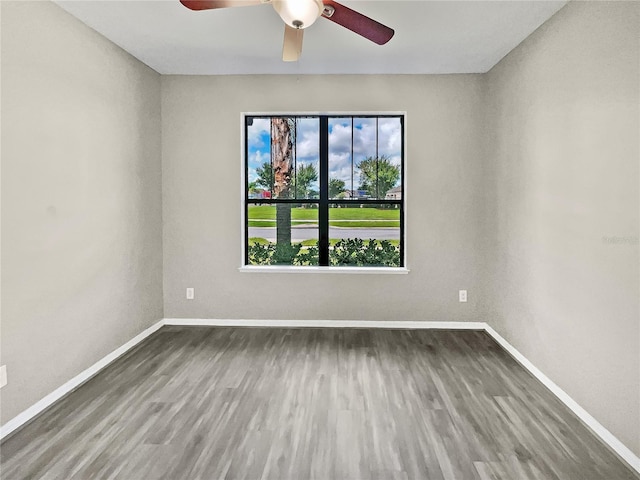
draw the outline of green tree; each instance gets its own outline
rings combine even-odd
[[[314,192],[310,188],[312,183],[318,180],[318,172],[313,164],[300,164],[297,168],[295,188],[296,186],[296,198],[310,198]]]
[[[258,186],[262,187],[267,190],[271,191],[273,184],[273,169],[270,162],[264,162],[262,166],[257,168],[256,171],[258,178],[253,183]]]
[[[344,192],[346,188],[346,184],[343,180],[335,178],[331,178],[329,182],[329,198],[336,198],[340,194]]]
[[[258,189],[258,185],[256,181],[252,181],[254,182],[249,182],[248,187],[249,194],[252,195],[256,193]]]
[[[388,157],[384,156],[380,157],[369,157],[359,162],[356,166],[360,171],[360,184],[359,189],[366,191],[369,196],[376,198],[384,198],[387,192],[396,185],[400,177],[400,167],[397,165],[393,165]]]

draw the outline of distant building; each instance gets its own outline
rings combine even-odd
[[[366,190],[346,190],[344,193],[344,198],[349,199],[367,199],[371,197],[367,194]]]
[[[385,198],[387,200],[401,200],[402,198],[402,188],[400,187],[394,187],[386,193]]]

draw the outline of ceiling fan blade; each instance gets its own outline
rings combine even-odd
[[[332,0],[323,0],[325,11],[322,16],[366,38],[379,45],[387,43],[394,35],[394,30],[362,14]]]
[[[203,10],[225,8],[232,7],[256,5],[264,3],[269,3],[269,0],[266,1],[262,0],[179,0],[186,7],[192,10]]]
[[[285,28],[283,50],[283,61],[288,62],[293,62],[298,60],[301,54],[303,42],[304,29],[296,29],[285,24]]]

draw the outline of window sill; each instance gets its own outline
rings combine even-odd
[[[302,273],[337,274],[408,274],[410,270],[404,267],[331,267],[309,266],[243,266],[238,269],[242,273],[293,273],[298,274]]]

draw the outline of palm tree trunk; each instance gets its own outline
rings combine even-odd
[[[289,204],[280,203],[276,205],[276,243],[279,245],[291,245],[291,211],[292,205]]]
[[[291,198],[291,179],[293,171],[293,145],[291,127],[287,118],[271,118],[271,158],[272,162],[274,183],[273,188],[273,197],[282,199]],[[277,249],[287,251],[291,245],[291,204],[286,204],[278,203],[276,206],[276,235]]]

